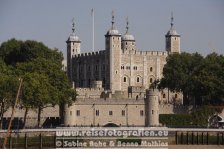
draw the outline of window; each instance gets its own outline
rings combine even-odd
[[[142,110],[140,110],[140,116],[144,116],[144,111]]]
[[[121,69],[124,69],[124,66],[121,66]]]
[[[74,53],[74,48],[73,51]]]
[[[125,66],[127,67],[125,68],[130,70],[130,66]]]
[[[175,94],[175,98],[179,97],[177,96],[179,95]]]
[[[152,77],[151,79],[150,77],[150,83],[154,82],[153,81]]]
[[[154,110],[152,110],[152,114],[154,114]]]
[[[77,110],[76,112],[76,116],[80,116],[80,110]]]
[[[137,78],[137,82],[140,82],[140,80],[138,76]]]
[[[137,70],[137,66],[134,66],[133,69],[136,70]]]
[[[72,111],[70,111],[70,116],[72,116]]]
[[[153,68],[151,66],[150,68],[150,72],[152,72]]]
[[[113,115],[113,111],[109,111],[109,115],[112,116]]]
[[[124,78],[124,82],[126,82],[127,81],[125,76]]]
[[[99,110],[96,110],[96,116],[99,116]]]
[[[121,112],[122,116],[125,116],[125,110],[122,110],[122,114]]]
[[[163,94],[163,98],[166,98],[166,94]]]
[[[127,41],[126,44],[127,46]]]

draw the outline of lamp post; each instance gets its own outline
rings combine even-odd
[[[14,105],[12,111],[11,116],[8,127],[6,135],[4,139],[3,146],[2,144],[2,149],[6,149],[6,147],[5,147],[7,143],[8,137],[10,132],[12,121],[14,117],[14,112],[17,105],[17,103],[19,96],[22,83],[23,79],[19,78],[20,83],[19,86],[16,97]]]

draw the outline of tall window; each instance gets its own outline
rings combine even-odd
[[[113,115],[113,111],[109,111],[109,115],[112,116]]]
[[[150,72],[152,72],[153,68],[151,66],[150,68]]]
[[[122,116],[125,116],[125,110],[122,110],[122,114],[121,112]]]
[[[80,110],[77,110],[76,112],[76,116],[80,116]]]
[[[140,116],[144,116],[144,111],[142,110],[140,110]]]
[[[96,110],[96,116],[99,116],[99,110]]]
[[[127,80],[125,76],[124,78],[124,82],[128,81]]]
[[[151,79],[150,77],[150,83],[154,82],[153,81],[152,77]]]
[[[137,82],[140,82],[140,78],[138,76],[137,78]]]
[[[177,96],[179,95],[175,94],[175,98],[179,97]]]
[[[72,116],[72,111],[70,111],[70,116]]]

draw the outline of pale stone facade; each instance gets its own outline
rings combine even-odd
[[[147,126],[157,124],[159,123],[154,119],[152,123],[146,123],[148,119],[145,114],[147,113],[145,108],[150,109],[156,107],[155,111],[159,111],[159,105],[153,106],[146,105],[146,91],[150,86],[161,79],[164,65],[166,64],[166,59],[169,54],[176,53],[180,53],[180,35],[174,30],[173,23],[173,17],[171,20],[171,27],[165,36],[166,46],[165,44],[166,50],[162,51],[141,51],[136,47],[136,43],[133,35],[129,34],[127,20],[127,29],[125,34],[121,35],[115,27],[114,22],[114,16],[112,16],[112,27],[107,32],[105,36],[105,50],[86,53],[81,53],[81,42],[77,35],[74,32],[74,22],[73,25],[73,31],[67,41],[67,73],[71,82],[73,82],[78,94],[77,100],[70,106],[65,106],[65,125],[97,125],[102,126],[108,123],[112,123],[123,126],[131,125],[138,126]],[[182,94],[178,93],[173,93],[166,89],[158,93],[157,101],[158,99],[158,104],[175,103],[182,104]],[[153,101],[151,105],[156,105]],[[150,119],[151,122],[152,117]]]
[[[67,104],[65,107],[65,113],[64,118],[66,126],[104,126],[111,123],[120,126],[159,126],[159,95],[158,91],[152,89],[147,91],[147,95],[145,99],[140,99],[138,100],[125,98],[127,99],[118,98],[120,99],[112,98],[78,98],[76,102],[69,106]]]

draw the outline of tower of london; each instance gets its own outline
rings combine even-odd
[[[168,104],[182,104],[182,94],[170,92],[167,88],[157,93],[158,95],[158,101],[154,102],[156,107],[150,107],[147,101],[148,99],[147,92],[151,92],[150,90],[146,91],[162,78],[163,68],[166,63],[166,59],[169,54],[180,53],[180,36],[174,28],[173,17],[171,17],[171,27],[165,35],[165,51],[146,51],[138,49],[134,35],[131,34],[129,30],[129,21],[126,22],[126,32],[122,34],[116,29],[114,14],[112,16],[111,26],[105,35],[105,49],[100,51],[84,53],[82,53],[81,46],[81,41],[75,31],[74,21],[73,23],[72,32],[66,41],[67,45],[67,74],[70,81],[76,90],[77,94],[77,100],[71,105],[66,105],[64,115],[65,119],[64,121],[65,125],[76,126],[104,126],[108,124],[114,124],[120,126],[148,126],[151,124],[158,125],[157,119],[152,122],[148,122],[149,117],[146,117],[152,108],[151,113],[157,112],[156,115],[163,112],[161,106]],[[157,96],[154,91],[153,95]]]

